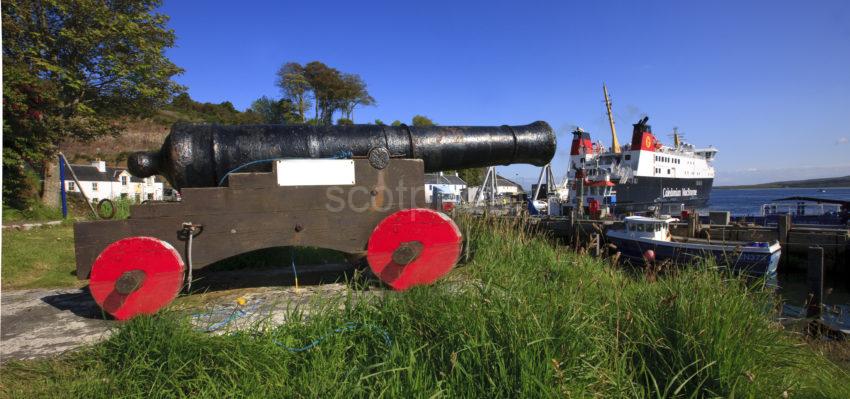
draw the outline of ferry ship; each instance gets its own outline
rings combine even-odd
[[[719,151],[712,147],[700,149],[682,141],[676,130],[673,135],[674,142],[672,146],[663,145],[653,133],[646,116],[634,124],[631,142],[622,148],[618,142],[606,86],[603,85],[612,137],[612,146],[606,149],[601,142],[593,143],[589,133],[578,128],[573,132],[568,177],[572,182],[571,203],[581,203],[593,211],[594,207],[603,209],[607,208],[617,213],[654,211],[666,213],[677,208],[697,208],[707,205],[715,174],[712,163]]]

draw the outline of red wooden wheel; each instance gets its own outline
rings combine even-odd
[[[369,240],[367,250],[367,260],[373,273],[395,290],[404,290],[416,285],[429,285],[450,271],[457,261],[461,252],[462,236],[456,224],[445,214],[429,209],[407,209],[396,212],[382,220],[374,230]]]
[[[169,243],[150,237],[130,237],[112,243],[100,254],[93,264],[90,276],[90,292],[99,306],[118,320],[126,320],[140,314],[153,314],[173,300],[183,287],[185,266],[180,255]]]

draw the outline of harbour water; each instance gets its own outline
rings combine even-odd
[[[760,215],[762,204],[772,203],[777,199],[794,196],[800,196],[844,200],[850,201],[850,188],[781,188],[777,189],[715,189],[711,191],[708,210],[729,211],[735,216]],[[780,293],[784,302],[797,306],[803,306],[808,295],[808,290],[805,271],[798,268],[796,271],[780,271],[779,278]],[[824,303],[850,305],[850,281],[841,276],[828,275],[825,284],[826,289]]]
[[[768,203],[772,203],[777,199],[793,196],[803,196],[821,198],[844,200],[850,201],[850,187],[845,188],[826,188],[822,189],[810,188],[788,188],[766,189],[713,189],[710,195],[708,210],[729,211],[735,216],[755,216],[761,214],[761,205]]]

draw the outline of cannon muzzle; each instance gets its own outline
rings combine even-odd
[[[214,187],[231,170],[252,162],[283,158],[328,158],[342,156],[366,157],[372,148],[385,148],[391,157],[423,159],[425,172],[430,172],[522,163],[542,166],[550,162],[556,150],[555,134],[547,123],[539,121],[528,125],[514,126],[431,126],[427,127],[363,125],[336,126],[288,125],[202,125],[182,124],[174,125],[159,152],[141,152],[132,154],[128,161],[128,168],[133,175],[139,177],[162,175],[177,189],[188,187]],[[268,170],[268,164],[247,170]]]

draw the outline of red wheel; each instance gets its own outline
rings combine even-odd
[[[367,259],[371,270],[383,281],[396,290],[404,290],[412,286],[430,284],[450,271],[457,261],[461,252],[462,236],[458,228],[452,220],[444,214],[430,209],[407,209],[396,212],[382,220],[374,230],[368,242]]]
[[[181,256],[170,244],[155,238],[147,237],[133,237],[120,240],[111,244],[98,256],[93,265],[90,276],[90,292],[99,306],[118,320],[126,320],[140,314],[153,314],[173,300],[182,288],[185,268]]]

